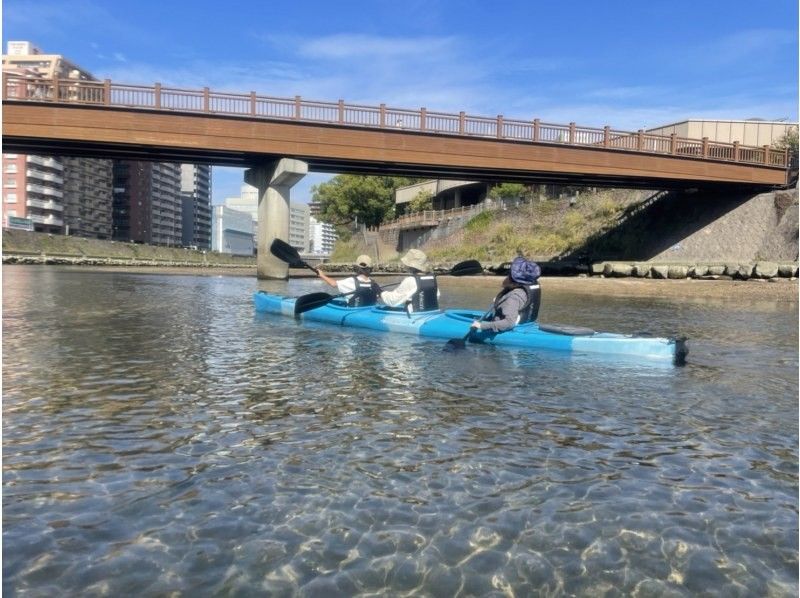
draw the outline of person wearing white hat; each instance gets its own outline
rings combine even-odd
[[[370,277],[372,266],[372,259],[367,255],[361,255],[356,259],[355,270],[355,275],[338,281],[329,277],[320,270],[317,271],[320,278],[330,285],[336,287],[350,307],[362,307],[376,304],[380,293],[380,287]]]
[[[417,249],[410,249],[400,260],[407,268],[411,275],[403,279],[395,291],[383,291],[380,296],[382,301],[387,305],[394,307],[405,307],[408,312],[428,311],[438,309],[438,299],[440,295],[435,275],[431,271],[430,264],[425,253]]]

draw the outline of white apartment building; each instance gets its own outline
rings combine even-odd
[[[317,255],[330,255],[337,239],[337,235],[334,226],[331,224],[319,221],[314,217],[310,217],[309,222],[309,253]]]
[[[250,214],[234,210],[224,205],[213,206],[212,239],[212,250],[221,253],[254,256],[256,246],[253,231],[253,222]]]
[[[300,252],[305,253],[309,251],[309,224],[310,220],[309,205],[302,203],[290,203],[289,236],[288,243]]]

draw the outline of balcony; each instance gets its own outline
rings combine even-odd
[[[58,184],[63,184],[63,178],[57,175],[49,173],[42,172],[37,170],[27,169],[26,176],[30,179],[34,179],[41,180]]]
[[[55,159],[51,157],[46,158],[38,156],[30,155],[26,155],[26,162],[30,164],[37,164],[46,167],[55,169],[61,171],[63,170],[63,166],[60,162]]]
[[[27,184],[26,188],[28,192],[38,193],[55,197],[63,198],[63,192],[57,189],[52,188],[34,184]]]
[[[30,207],[34,207],[46,210],[56,211],[63,212],[63,206],[59,203],[52,201],[46,201],[35,199],[30,199],[30,198],[26,200],[26,206]]]
[[[51,215],[44,216],[36,214],[28,214],[28,218],[35,223],[47,225],[58,226],[63,226],[63,219],[55,216]]]

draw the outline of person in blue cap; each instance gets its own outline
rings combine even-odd
[[[512,262],[508,276],[503,280],[502,289],[494,300],[492,309],[488,318],[484,320],[475,320],[471,325],[473,329],[496,332],[502,332],[511,329],[518,324],[535,321],[538,317],[541,295],[539,280],[541,269],[539,265],[522,257],[516,257]]]

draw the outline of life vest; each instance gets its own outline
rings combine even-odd
[[[416,291],[406,303],[408,311],[413,312],[436,310],[439,308],[438,299],[438,287],[435,275],[431,274],[420,275],[415,273],[413,275],[415,279],[417,287]]]
[[[505,314],[497,306],[501,299],[516,288],[522,289],[526,295],[526,301],[519,310],[516,324],[522,324],[535,321],[537,318],[541,300],[541,292],[539,282],[529,285],[522,285],[509,289],[503,289],[497,296],[494,301],[495,307],[495,313],[498,319],[505,319]]]
[[[362,307],[376,305],[380,292],[380,287],[373,281],[364,281],[354,276],[356,290],[352,294],[348,296],[347,305],[351,307]]]

